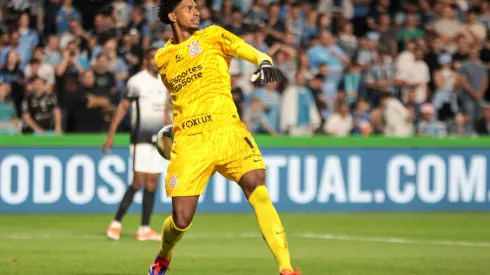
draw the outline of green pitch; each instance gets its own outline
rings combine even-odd
[[[446,214],[281,214],[287,232],[294,266],[301,266],[304,275],[406,275],[410,274],[423,275],[479,275],[490,274],[490,213],[464,213]],[[105,229],[111,219],[111,215],[75,215],[0,215],[0,274],[11,275],[19,274],[66,275],[76,274],[113,275],[144,275],[158,248],[158,242],[137,242],[134,238],[140,215],[130,215],[125,219],[121,241],[115,242],[105,239]],[[277,275],[275,262],[259,234],[254,217],[250,214],[198,214],[192,227],[177,248],[170,275]],[[152,217],[154,228],[159,228],[165,214]]]

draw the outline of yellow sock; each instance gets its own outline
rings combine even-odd
[[[164,222],[163,226],[162,241],[160,251],[160,256],[168,260],[170,260],[172,257],[173,248],[177,243],[183,236],[185,232],[189,229],[191,225],[184,229],[181,229],[176,226],[171,215]]]
[[[280,272],[284,269],[293,270],[290,262],[290,258],[285,231],[282,225],[279,217],[271,201],[266,186],[259,186],[254,191],[249,198],[249,202],[254,209],[261,232],[263,236],[279,265]]]

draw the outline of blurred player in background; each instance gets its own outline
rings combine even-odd
[[[232,97],[229,67],[232,56],[254,63],[260,67],[253,76],[252,81],[258,81],[262,84],[279,82],[282,77],[279,71],[273,67],[271,58],[247,44],[240,38],[218,26],[211,26],[203,30],[199,30],[200,20],[198,8],[194,0],[160,0],[158,13],[162,23],[172,25],[173,37],[154,57],[164,83],[172,96],[174,124],[173,129],[174,141],[170,163],[166,176],[166,191],[168,196],[172,198],[172,214],[164,222],[161,248],[149,271],[149,275],[162,275],[167,273],[172,257],[173,248],[189,228],[197,207],[199,196],[203,194],[206,185],[210,177],[217,171],[230,180],[237,182],[243,190],[255,213],[263,236],[279,265],[280,274],[285,275],[301,274],[292,270],[285,232],[265,186],[265,166],[259,149],[250,133],[241,121]]]
[[[127,90],[118,107],[110,126],[109,132],[103,147],[103,152],[110,150],[113,144],[114,136],[119,125],[130,106],[132,107],[131,120],[131,141],[130,150],[133,168],[133,182],[126,191],[120,204],[114,219],[107,230],[107,235],[110,239],[119,240],[122,227],[121,222],[132,202],[135,193],[144,186],[142,209],[142,218],[141,225],[136,235],[137,240],[161,240],[161,235],[150,228],[150,217],[153,210],[156,192],[160,175],[164,170],[164,159],[160,156],[153,143],[156,138],[155,134],[166,124],[171,124],[171,119],[166,110],[168,99],[168,91],[162,84],[154,59],[156,49],[146,50],[143,70],[129,79],[127,85]]]

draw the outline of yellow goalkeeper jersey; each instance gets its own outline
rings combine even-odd
[[[223,126],[239,120],[236,107],[231,94],[231,80],[229,72],[231,57],[241,58],[258,65],[264,60],[272,61],[269,57],[250,46],[240,38],[218,26],[211,26],[201,30],[197,31],[187,40],[178,44],[173,44],[172,38],[155,56],[155,61],[164,84],[170,92],[173,105],[174,129],[174,135],[184,134],[188,135]]]

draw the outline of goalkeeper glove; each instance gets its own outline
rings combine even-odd
[[[277,83],[281,81],[282,80],[282,76],[280,72],[277,68],[274,68],[271,62],[267,61],[262,61],[259,67],[256,72],[252,75],[251,80],[254,84],[255,83],[260,80],[260,84],[273,83]]]

